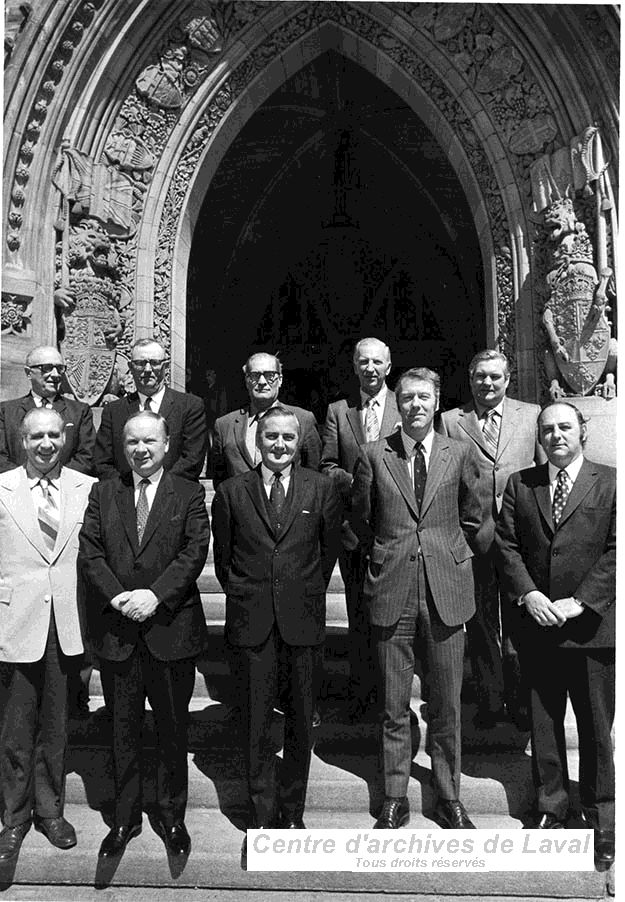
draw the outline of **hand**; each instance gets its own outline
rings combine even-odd
[[[158,600],[154,593],[148,589],[138,589],[129,593],[129,597],[123,608],[122,613],[130,619],[135,621],[142,622],[154,614],[158,606]]]
[[[110,602],[111,606],[116,610],[122,613],[125,613],[122,609],[125,604],[130,596],[130,591],[123,591],[114,597]]]
[[[538,590],[535,590],[528,593],[524,596],[524,603],[526,608],[530,614],[540,626],[552,626],[556,625],[560,626],[567,620],[562,611],[553,604],[548,597]]]
[[[572,597],[567,597],[554,601],[553,606],[565,617],[564,621],[577,617],[583,612],[584,608]]]

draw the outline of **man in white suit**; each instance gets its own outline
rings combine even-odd
[[[26,464],[0,475],[0,682],[2,721],[0,728],[0,772],[4,828],[0,833],[0,863],[15,859],[32,822],[56,848],[67,849],[76,844],[75,830],[63,817],[67,728],[67,678],[73,667],[78,667],[84,650],[77,601],[77,571],[78,535],[94,478],[61,465],[60,458],[66,438],[65,423],[57,411],[37,407],[26,414],[21,427]]]

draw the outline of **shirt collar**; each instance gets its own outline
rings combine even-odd
[[[44,402],[46,403],[49,402],[53,404],[58,397],[58,393],[52,397],[48,398],[44,398],[38,394],[32,389],[30,393],[37,407],[41,407]]]
[[[262,410],[256,410],[252,402],[250,402],[248,417],[248,428],[255,424],[262,415],[268,410],[280,403],[278,398],[276,398],[269,407]]]
[[[30,488],[32,489],[41,479],[46,479],[50,485],[57,489],[60,489],[60,479],[61,467],[59,463],[50,471],[46,474],[41,473],[27,461],[25,465],[26,474]]]
[[[501,417],[503,416],[504,397],[495,408],[490,408],[480,405],[476,400],[475,403],[476,411],[479,419],[483,418],[484,415],[487,410],[492,410]]]
[[[264,463],[261,463],[261,472],[263,481],[266,485],[270,485],[273,481],[275,473],[276,472],[266,467]],[[289,464],[284,470],[280,471],[282,476],[283,481],[288,479],[290,477],[293,465]]]
[[[559,468],[548,461],[549,481],[551,483],[555,482],[560,469],[564,469],[566,472],[571,483],[575,482],[578,476],[584,460],[583,454],[581,454],[576,458],[565,468]]]
[[[380,390],[375,396],[371,396],[360,390],[361,406],[364,408],[370,400],[375,401],[381,406],[385,402],[386,394],[388,390],[385,383]]]
[[[162,467],[153,473],[148,477],[144,477],[138,474],[134,471],[132,471],[133,481],[133,485],[136,490],[139,484],[144,478],[148,480],[151,484],[158,486],[164,472],[164,468]]]
[[[148,396],[144,394],[138,391],[137,393],[142,407],[145,407],[145,402],[148,397],[150,397],[151,404],[155,404],[160,408],[165,391],[166,387],[167,386],[163,385],[161,387],[154,395]]]
[[[402,428],[401,433],[402,439],[407,458],[411,456],[417,443],[415,439],[408,435]],[[428,433],[421,441],[423,451],[428,457],[431,454],[434,435],[434,430],[432,426]]]

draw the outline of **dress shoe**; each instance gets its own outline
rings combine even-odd
[[[410,815],[409,803],[407,797],[399,798],[387,797],[384,801],[381,811],[373,829],[396,829],[401,827],[408,823]]]
[[[538,812],[535,823],[531,825],[531,829],[563,829],[564,825],[558,817],[552,813],[548,812]]]
[[[278,829],[306,829],[305,825],[302,818],[292,818],[283,815],[280,819],[278,823]]]
[[[312,727],[317,728],[321,725],[322,721],[321,715],[318,709],[313,710],[312,723]]]
[[[612,865],[615,859],[615,833],[611,830],[594,830],[594,849],[595,861],[599,864],[603,864]]]
[[[434,810],[434,818],[443,828],[452,829],[475,829],[475,826],[469,817],[461,801],[457,800],[445,800],[439,799]]]
[[[5,862],[16,858],[19,853],[23,840],[29,830],[32,822],[29,820],[16,826],[6,826],[0,833],[0,862]]]
[[[180,823],[167,827],[162,823],[159,824],[159,832],[169,853],[173,855],[188,855],[190,851],[191,841],[189,834],[184,823]]]
[[[111,857],[120,856],[124,851],[130,839],[140,834],[142,830],[142,824],[135,824],[124,826],[116,827],[112,829],[102,842],[99,852],[99,857]]]
[[[76,834],[74,828],[64,817],[46,818],[35,816],[34,821],[35,829],[43,834],[49,841],[54,846],[60,849],[68,849],[76,846],[77,842]]]

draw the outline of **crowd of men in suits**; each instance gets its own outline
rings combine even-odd
[[[469,367],[470,402],[439,415],[440,376],[425,366],[405,370],[390,391],[391,349],[377,338],[364,338],[355,345],[353,363],[358,388],[351,397],[330,404],[321,434],[312,412],[279,401],[283,365],[272,353],[254,353],[242,367],[250,404],[216,419],[212,452],[215,492],[211,513],[216,575],[226,595],[225,638],[234,680],[246,767],[248,827],[302,828],[323,652],[326,592],[337,557],[345,588],[349,638],[348,718],[376,718],[385,795],[374,827],[394,829],[409,823],[408,789],[412,756],[410,700],[413,674],[419,670],[428,713],[428,750],[436,799],[431,817],[443,828],[474,828],[460,798],[462,682],[466,635],[477,702],[476,726],[489,732],[506,719],[531,732],[536,807],[529,827],[564,828],[569,812],[569,780],[563,727],[567,698],[572,702],[579,732],[581,804],[587,825],[594,830],[596,862],[605,865],[614,861],[614,771],[611,732],[614,716],[615,470],[584,458],[587,424],[574,404],[563,399],[540,407],[508,398],[509,370],[504,354],[489,350],[478,353]],[[3,805],[0,862],[14,860],[32,824],[61,850],[76,845],[76,833],[63,814],[68,702],[76,698],[76,674],[88,681],[90,654],[96,657],[113,729],[114,817],[98,854],[104,858],[119,856],[143,827],[141,726],[147,697],[153,710],[158,741],[157,795],[153,823],[171,856],[188,856],[186,719],[194,685],[196,657],[206,650],[207,634],[197,582],[207,557],[210,531],[201,476],[208,451],[205,410],[201,399],[166,387],[168,356],[157,340],[140,339],[131,348],[130,368],[137,391],[106,405],[96,437],[89,407],[61,393],[66,365],[56,347],[35,347],[25,361],[31,392],[0,405],[0,774]],[[284,711],[284,752],[279,774],[268,740],[276,700]]]

